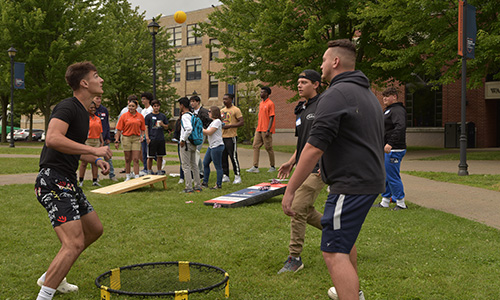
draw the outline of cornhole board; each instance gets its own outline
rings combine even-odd
[[[268,199],[278,195],[284,194],[287,185],[282,183],[278,183],[272,184],[268,182],[264,182],[232,193],[209,200],[204,202],[205,205],[211,205],[218,204],[222,207],[230,208],[234,208],[252,205],[262,202]],[[270,186],[268,190],[262,190],[261,191],[262,187]]]
[[[166,183],[167,175],[147,175],[142,177],[134,179],[131,179],[125,182],[118,183],[108,186],[93,190],[90,192],[101,194],[111,195],[124,193],[133,190],[149,185],[153,187],[155,182],[163,182],[163,188],[166,189]]]

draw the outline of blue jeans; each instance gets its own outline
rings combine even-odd
[[[222,185],[223,170],[222,167],[222,153],[224,149],[224,145],[221,145],[214,148],[208,148],[205,155],[203,162],[204,168],[204,173],[203,182],[207,184],[209,179],[210,173],[210,163],[213,161],[217,174],[217,179],[216,183],[218,187]]]
[[[147,171],[147,155],[148,145],[146,140],[144,136],[144,140],[141,142],[142,150],[142,155],[143,161],[144,171]]]
[[[403,184],[400,175],[400,168],[401,162],[403,158],[406,153],[406,149],[401,151],[392,151],[389,153],[385,153],[385,159],[386,181],[386,189],[384,193],[382,193],[382,197],[390,198],[392,196],[393,200],[402,200],[405,196]]]

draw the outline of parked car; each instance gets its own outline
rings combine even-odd
[[[19,129],[14,131],[14,139],[15,141],[24,140],[28,140],[29,134],[29,129]],[[38,129],[33,129],[32,136],[33,136],[33,140],[39,140],[41,137],[42,133],[44,133],[44,130]],[[11,141],[10,140],[10,134],[7,136],[7,140]]]

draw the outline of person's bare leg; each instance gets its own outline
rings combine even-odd
[[[79,178],[84,178],[86,170],[87,164],[87,163],[82,161],[81,163],[80,161],[79,174]]]
[[[134,173],[135,175],[139,175],[139,165],[140,167],[139,161],[141,161],[141,151],[134,151],[133,149],[132,154],[132,159],[134,163],[133,170],[134,168]]]
[[[358,268],[353,265],[351,257],[353,253],[357,250],[353,247],[350,254],[338,253],[323,252],[323,256],[339,298],[343,300],[359,300],[359,281],[356,269]]]
[[[157,171],[161,171],[162,169],[163,157],[157,156]]]
[[[129,174],[131,170],[132,152],[133,151],[124,151],[125,161],[125,168],[126,174]]]

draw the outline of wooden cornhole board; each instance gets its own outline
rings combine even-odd
[[[218,204],[222,207],[233,208],[247,206],[256,204],[278,195],[284,194],[287,184],[279,183],[271,184],[268,182],[263,182],[232,193],[209,200],[204,202],[205,205],[211,205]],[[268,189],[264,188],[262,187],[268,187]]]
[[[154,183],[162,181],[164,189],[166,189],[166,183],[167,175],[147,175],[142,177],[134,179],[131,179],[125,182],[118,183],[108,186],[93,190],[90,192],[101,194],[111,195],[114,194],[119,194],[123,193],[143,187],[149,185],[152,187]]]

